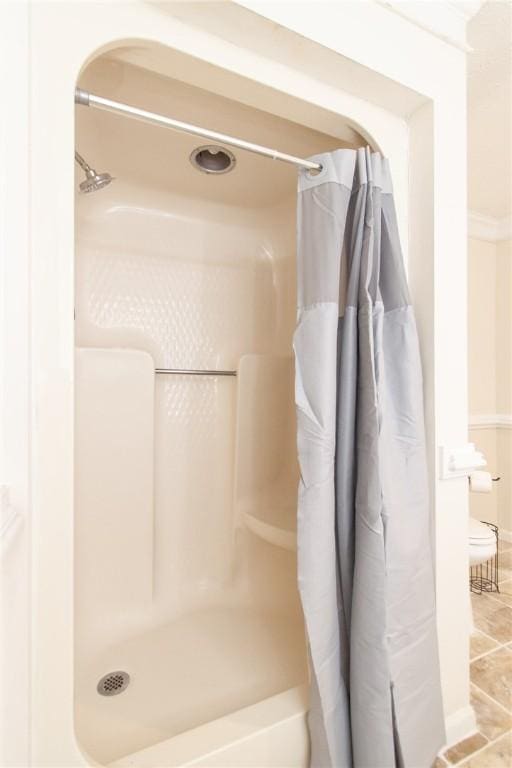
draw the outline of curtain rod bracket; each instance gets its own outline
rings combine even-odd
[[[83,89],[77,88],[75,90],[75,103],[80,104],[86,106],[90,106],[89,97],[89,93]]]

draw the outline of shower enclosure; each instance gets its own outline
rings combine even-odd
[[[111,185],[81,194],[82,170],[77,166],[76,188],[75,379],[75,672],[76,732],[84,751],[101,764],[132,765],[154,764],[163,754],[170,764],[185,764],[221,749],[227,748],[256,722],[260,728],[281,722],[296,731],[265,764],[303,764],[307,753],[305,727],[307,666],[303,623],[297,590],[295,525],[298,470],[296,458],[292,338],[296,317],[295,239],[296,168],[238,150],[229,172],[203,174],[194,159],[202,142],[195,137],[77,106],[76,147],[91,164],[115,178]],[[348,127],[345,142],[109,57],[100,57],[83,72],[78,85],[95,93],[307,157],[316,152],[367,143]]]
[[[44,1],[9,5],[0,50],[6,69],[4,100],[10,119],[0,125],[6,215],[0,228],[0,264],[8,322],[0,328],[3,393],[0,410],[4,430],[2,496],[19,515],[1,562],[0,603],[5,610],[0,655],[0,761],[6,765],[84,767],[110,759],[138,766],[187,765],[281,768],[303,766],[306,755],[303,635],[295,590],[294,535],[288,519],[295,489],[290,360],[291,330],[295,322],[294,289],[295,168],[236,150],[236,169],[221,175],[202,174],[187,159],[205,141],[73,105],[76,85],[97,94],[302,156],[367,142],[390,158],[400,229],[418,321],[423,362],[430,489],[436,516],[437,608],[445,718],[450,743],[463,739],[475,726],[469,699],[467,635],[467,482],[441,479],[437,470],[438,447],[466,444],[466,144],[464,19],[445,3],[433,30],[414,23],[383,3],[323,3],[320,15],[316,3],[184,2],[57,3]],[[84,195],[77,190],[85,177],[73,159],[75,149],[93,169],[116,177],[106,187]],[[189,378],[153,373],[157,366],[234,369],[238,376]],[[96,689],[102,678],[112,673],[102,684],[119,695],[103,697]],[[109,741],[102,715],[117,743]]]

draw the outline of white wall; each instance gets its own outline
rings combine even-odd
[[[512,240],[505,238],[497,240],[498,227],[488,228],[487,232],[479,226],[469,240],[468,344],[469,356],[469,437],[486,456],[489,471],[501,480],[493,486],[492,494],[470,494],[470,510],[473,517],[499,525],[500,535],[512,540],[512,306]]]
[[[483,452],[488,463],[488,469],[493,475],[497,475],[497,458],[496,429],[495,425],[486,424],[484,428],[472,428],[476,415],[496,414],[496,243],[470,237],[468,243],[468,361],[470,430],[469,439]],[[472,516],[481,520],[497,523],[497,488],[490,494],[470,494],[470,511]]]
[[[30,712],[28,694],[30,683],[30,648],[29,625],[30,595],[30,438],[31,422],[30,397],[30,276],[28,188],[29,96],[29,43],[28,10],[25,4],[0,4],[0,72],[13,72],[15,76],[2,78],[3,98],[6,107],[0,120],[0,287],[0,483],[9,487],[9,498],[1,510],[2,515],[18,515],[0,542],[0,765],[28,765],[30,760],[28,734]]]
[[[496,391],[496,412],[502,415],[501,424],[497,431],[497,472],[502,477],[498,485],[498,522],[502,532],[507,532],[508,539],[512,541],[512,239],[497,242],[496,257],[496,342],[497,364]]]

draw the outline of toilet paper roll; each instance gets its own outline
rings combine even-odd
[[[469,480],[470,491],[478,493],[490,493],[492,489],[492,477],[489,472],[477,470],[471,473]]]

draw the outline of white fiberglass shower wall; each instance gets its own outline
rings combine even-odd
[[[307,669],[304,632],[296,584],[295,525],[298,470],[296,458],[292,342],[296,311],[295,242],[296,168],[238,150],[233,170],[217,175],[200,172],[189,160],[192,150],[203,143],[195,137],[77,106],[76,147],[91,165],[115,177],[108,187],[76,197],[75,337],[76,341],[75,438],[76,729],[86,753],[105,765],[289,690],[303,727],[283,762],[308,749],[303,722]],[[81,76],[79,86],[100,95],[274,147],[286,136],[286,151],[300,156],[344,146],[362,146],[366,141],[347,126],[345,142],[107,56],[91,64]],[[237,374],[229,376],[155,373],[155,369],[220,370]],[[196,759],[206,750],[198,730],[188,759]],[[77,165],[76,190],[83,174]],[[170,759],[175,758],[172,740],[168,745]]]

